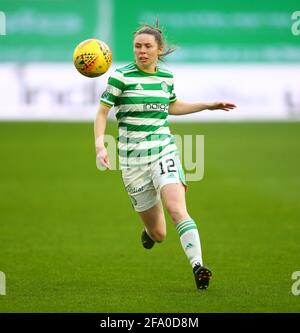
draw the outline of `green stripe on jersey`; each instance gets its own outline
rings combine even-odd
[[[108,85],[109,84],[121,90],[124,90],[125,84],[117,79],[112,77],[109,77],[108,81]]]
[[[124,90],[162,90],[162,85],[160,82],[159,84],[155,83],[151,84],[153,83],[148,84],[146,83],[134,83],[129,84],[125,84]],[[171,92],[173,87],[171,85],[167,85],[168,89],[168,92]]]
[[[139,131],[152,132],[157,130],[162,127],[167,127],[168,125],[168,121],[164,121],[166,122],[164,124],[159,126],[151,125],[135,125],[122,122],[119,123],[119,128],[125,128],[129,131]]]
[[[166,119],[168,115],[168,113],[167,112],[157,111],[132,111],[120,112],[120,111],[116,113],[116,117],[118,121],[119,120],[124,117],[129,117],[144,118]]]
[[[172,141],[169,143],[174,143],[175,141],[171,134],[152,134],[152,133],[144,137],[128,137],[121,135],[118,137],[118,141],[121,143],[128,143],[126,144],[134,143],[138,143],[146,141],[163,141],[164,139],[172,137]]]
[[[115,95],[107,91],[106,91],[102,94],[101,98],[104,100],[106,100],[112,103],[116,103],[115,102],[117,98]]]
[[[147,73],[137,70],[135,71],[131,71],[126,73],[126,72],[123,73],[124,77],[134,77],[138,78],[148,76],[152,76],[168,78],[173,78],[173,75],[168,73],[159,71],[155,73],[151,74],[152,73]]]
[[[145,97],[138,97],[132,96],[134,97],[119,97],[115,105],[130,104],[138,104],[155,103],[164,104],[168,105],[170,100],[168,99],[170,98],[158,97],[153,96]]]

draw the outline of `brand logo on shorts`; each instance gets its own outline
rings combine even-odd
[[[133,194],[141,192],[144,190],[144,186],[138,187],[136,187],[128,186],[126,189],[129,194]]]
[[[176,177],[174,173],[169,173],[168,176],[168,178],[176,178]]]

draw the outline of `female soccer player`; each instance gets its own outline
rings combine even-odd
[[[200,240],[196,224],[187,211],[185,199],[186,184],[176,145],[168,127],[167,118],[168,114],[175,115],[182,115],[201,111],[207,109],[228,111],[235,108],[235,104],[222,102],[208,103],[188,103],[177,100],[174,90],[173,74],[169,71],[158,66],[158,61],[175,50],[167,49],[156,21],[156,28],[146,25],[134,33],[133,46],[135,58],[135,62],[116,70],[109,78],[106,91],[102,94],[99,110],[96,116],[94,127],[97,161],[110,170],[109,156],[104,145],[104,136],[108,112],[114,106],[119,127],[118,151],[124,184],[135,210],[139,215],[144,224],[144,229],[141,236],[142,244],[146,249],[151,249],[155,244],[163,241],[166,236],[166,223],[160,197],[178,232],[183,249],[192,266],[197,289],[207,289],[212,274],[210,270],[203,265]]]

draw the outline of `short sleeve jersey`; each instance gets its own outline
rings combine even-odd
[[[155,162],[163,156],[177,150],[174,138],[170,132],[167,121],[169,104],[176,101],[176,96],[174,90],[173,75],[170,71],[157,67],[157,71],[153,74],[144,72],[134,63],[118,69],[109,77],[107,87],[101,97],[101,103],[111,106],[115,108],[119,131],[118,144],[118,149],[119,159],[121,167],[130,167],[144,165]]]

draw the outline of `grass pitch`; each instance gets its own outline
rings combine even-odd
[[[0,296],[0,312],[263,312],[300,312],[300,296],[292,295],[292,273],[300,270],[299,246],[300,242],[300,156],[299,152],[300,123],[238,123],[170,124],[173,134],[205,134],[205,177],[201,182],[190,182],[187,197],[188,211],[198,225],[201,237],[204,261],[212,270],[214,275],[208,290],[199,292],[195,287],[191,268],[181,248],[177,233],[168,217],[168,235],[166,241],[147,252],[140,244],[141,223],[133,210],[123,187],[120,171],[98,171],[95,166],[93,139],[93,125],[89,123],[6,123],[0,123],[0,269],[6,276],[6,296]],[[117,135],[116,123],[109,123],[107,133]]]

